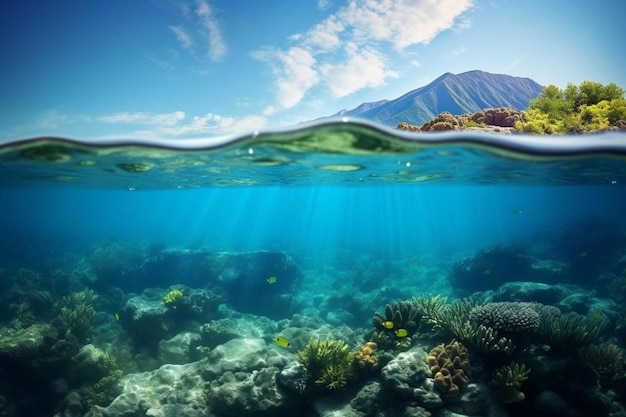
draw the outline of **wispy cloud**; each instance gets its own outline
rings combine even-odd
[[[157,114],[146,112],[122,112],[96,118],[98,122],[109,124],[126,124],[125,131],[131,131],[127,135],[134,137],[168,138],[175,137],[195,137],[205,135],[231,134],[261,129],[267,125],[267,120],[261,116],[251,115],[238,118],[209,113],[197,116],[188,116],[183,110],[170,113]]]
[[[275,104],[266,108],[265,113],[269,114],[294,107],[305,99],[312,89],[320,89],[334,98],[343,97],[365,88],[384,86],[389,79],[398,77],[398,73],[390,67],[388,55],[383,52],[389,45],[399,53],[416,44],[428,44],[437,34],[458,24],[466,27],[470,22],[466,19],[459,20],[463,13],[473,6],[473,0],[349,0],[348,4],[303,33],[293,34],[290,38],[292,45],[285,49],[266,49],[254,52],[251,56],[272,64],[276,97]],[[319,1],[318,6],[328,7],[327,1]]]
[[[181,13],[183,20],[182,24],[168,26],[174,34],[181,47],[197,57],[206,57],[215,62],[220,60],[227,54],[227,47],[222,35],[221,26],[213,8],[207,0],[198,0],[194,3],[182,3],[180,6]]]

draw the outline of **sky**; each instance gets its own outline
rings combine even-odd
[[[0,4],[0,140],[49,135],[83,138],[118,137],[147,138],[182,138],[207,137],[286,127],[355,107],[364,102],[393,99],[430,82],[446,72],[459,73],[476,69],[530,78],[543,85],[553,84],[562,87],[588,80],[626,86],[624,6],[613,0],[584,1],[502,0],[148,0],[122,1],[100,0],[3,0]]]

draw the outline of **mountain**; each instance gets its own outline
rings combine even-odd
[[[364,103],[351,110],[342,110],[331,117],[349,116],[362,118],[395,127],[402,122],[416,125],[420,125],[434,118],[442,112],[446,111],[455,115],[471,113],[487,108],[498,107],[511,107],[521,110],[527,108],[529,101],[539,95],[543,87],[531,79],[501,74],[494,74],[477,70],[459,74],[445,73],[427,85],[411,91],[394,100],[384,100],[368,103]]]

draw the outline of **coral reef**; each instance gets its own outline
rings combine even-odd
[[[469,315],[470,321],[492,328],[498,331],[510,333],[521,332],[538,328],[540,322],[539,311],[540,304],[536,303],[522,302],[496,302],[478,306],[472,308]]]
[[[306,369],[310,379],[314,381],[316,385],[322,386],[330,390],[342,388],[355,378],[354,364],[355,356],[350,350],[348,345],[344,341],[324,340],[311,340],[304,349],[298,352],[299,359]]]
[[[427,358],[430,370],[433,376],[435,385],[445,398],[456,397],[469,382],[472,371],[471,365],[469,359],[469,353],[466,347],[461,343],[456,340],[446,345],[442,343],[431,350]]]
[[[504,366],[496,370],[492,374],[492,383],[495,388],[498,399],[504,403],[507,404],[524,400],[525,394],[519,390],[522,384],[528,377],[531,370],[522,364],[512,361],[510,365]]]
[[[410,300],[400,301],[385,305],[385,313],[375,312],[373,318],[373,323],[376,329],[382,332],[386,332],[400,338],[409,337],[417,331],[421,318],[421,313],[414,303]],[[398,331],[405,330],[402,332]]]
[[[603,317],[598,318],[588,317],[572,312],[565,314],[561,314],[557,308],[544,309],[544,311],[540,316],[540,323],[538,331],[543,340],[555,351],[561,351],[584,346],[591,343],[600,337],[608,327],[609,321]]]
[[[92,334],[95,315],[94,303],[98,298],[94,291],[90,289],[87,289],[82,291],[73,293],[63,298],[61,310],[60,311],[60,317],[66,332],[73,334],[80,342],[88,341]]]
[[[179,289],[173,289],[168,292],[168,293],[164,295],[162,300],[166,305],[170,306],[174,306],[179,303],[183,301],[184,295],[183,291]]]
[[[602,385],[610,385],[617,377],[622,370],[624,362],[621,348],[615,344],[609,343],[602,343],[602,344],[586,346],[581,351],[581,355],[591,366],[596,372]]]
[[[355,353],[355,357],[356,363],[361,370],[370,371],[378,367],[379,364],[376,356],[377,344],[373,342],[367,342],[358,349]]]

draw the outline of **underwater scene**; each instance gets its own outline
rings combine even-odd
[[[343,119],[237,136],[190,140],[72,140],[47,136],[0,143],[0,416],[112,417],[117,416],[206,416],[409,417],[626,416],[626,380],[624,362],[626,334],[626,135],[620,132],[554,137],[457,132],[412,134],[363,121]]]

